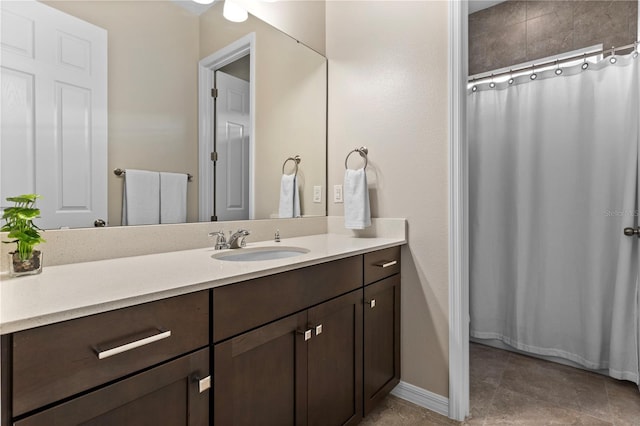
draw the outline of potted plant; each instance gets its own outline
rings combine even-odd
[[[17,250],[9,253],[10,257],[10,275],[15,276],[34,274],[39,274],[42,270],[42,253],[34,248],[36,245],[46,241],[40,236],[39,229],[32,221],[40,216],[40,210],[34,207],[36,199],[40,198],[40,195],[34,194],[27,194],[14,197],[8,197],[7,201],[15,203],[14,207],[5,208],[2,217],[6,222],[0,231],[8,232],[8,238],[14,240],[10,241],[3,241],[6,243],[17,243]]]

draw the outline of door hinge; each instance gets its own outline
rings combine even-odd
[[[211,152],[211,161],[215,162],[218,161],[218,153],[216,152]]]
[[[216,88],[212,88],[211,91],[211,97],[216,98],[218,97],[218,89]]]

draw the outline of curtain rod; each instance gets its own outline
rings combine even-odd
[[[508,71],[505,71],[488,75],[483,77],[468,79],[468,82],[471,83],[502,76],[508,75],[530,69],[534,72],[536,67],[544,67],[554,65],[559,65],[563,63],[598,55],[602,54],[611,53],[615,55],[616,51],[627,50],[633,48],[637,50],[639,41],[619,47],[613,47],[609,49],[603,49],[588,53],[576,55],[566,58],[549,61],[538,64],[533,63],[530,65],[512,69]]]

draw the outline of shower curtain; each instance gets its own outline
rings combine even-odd
[[[534,81],[528,76],[516,77],[514,82],[479,85],[468,94],[469,112],[470,293],[471,337],[497,339],[515,348],[537,354],[565,358],[591,369],[605,369],[611,377],[638,382],[640,326],[638,311],[638,238],[623,236],[623,228],[638,225],[638,171],[640,68],[637,55],[617,56],[615,65],[608,57],[584,70],[579,66],[567,68],[558,76],[553,70],[539,73]]]

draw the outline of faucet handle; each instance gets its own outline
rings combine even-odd
[[[218,250],[224,249],[228,248],[224,232],[222,231],[215,231],[217,232],[212,232],[208,233],[209,237],[216,237],[215,249]]]
[[[240,234],[240,247],[244,247],[246,246],[246,242],[245,239],[249,234],[250,236],[250,231],[249,231],[245,229],[240,229],[236,232],[239,234]]]

